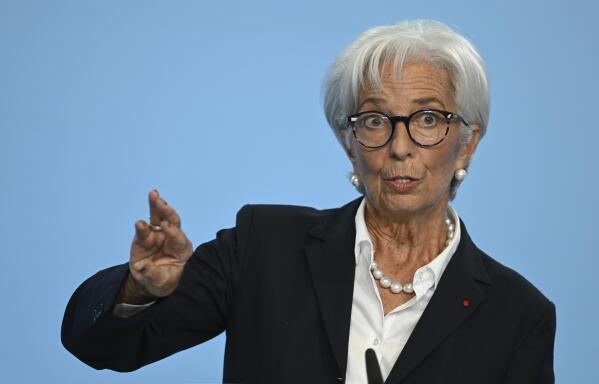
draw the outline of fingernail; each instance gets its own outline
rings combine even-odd
[[[166,227],[170,227],[170,223],[168,221],[164,220],[161,223],[162,226]]]
[[[136,271],[141,271],[143,268],[143,264],[142,262],[138,262],[134,264],[134,269],[138,270]]]

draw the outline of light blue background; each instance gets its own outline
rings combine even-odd
[[[492,111],[489,128],[455,204],[478,245],[498,260],[518,270],[557,304],[558,318],[555,365],[558,383],[599,382],[597,363],[599,359],[596,230],[597,163],[598,9],[591,1],[333,1],[217,1],[0,1],[0,232],[2,249],[0,278],[3,306],[1,317],[0,381],[4,383],[28,382],[95,383],[207,383],[221,380],[223,337],[128,374],[92,370],[70,355],[60,344],[59,331],[65,304],[77,285],[98,270],[127,260],[135,220],[147,217],[146,192],[155,187],[182,214],[185,229],[195,245],[210,239],[219,228],[233,226],[235,213],[244,203],[284,203],[336,207],[358,196],[344,177],[350,166],[322,116],[320,83],[331,60],[364,29],[409,18],[433,18],[443,21],[470,38],[486,60],[491,83]]]

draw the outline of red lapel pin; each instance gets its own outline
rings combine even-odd
[[[464,299],[463,302],[463,306],[465,307],[469,307],[470,305],[470,301],[466,299]]]

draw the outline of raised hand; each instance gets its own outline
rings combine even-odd
[[[181,219],[172,206],[168,205],[159,195],[158,191],[154,190],[149,193],[150,223],[140,220],[135,223],[135,236],[132,243],[129,264],[130,276],[121,289],[119,301],[131,304],[141,304],[152,300],[156,298],[170,295],[177,287],[186,263],[193,253],[193,246],[181,229]]]

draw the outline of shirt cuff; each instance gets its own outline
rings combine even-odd
[[[124,318],[128,318],[135,315],[140,312],[149,307],[155,303],[153,300],[152,302],[144,304],[139,305],[129,304],[123,303],[115,304],[113,311],[113,314],[118,317]]]

